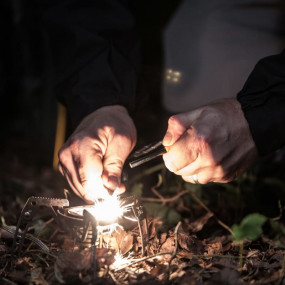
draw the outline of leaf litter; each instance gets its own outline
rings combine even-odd
[[[49,246],[50,252],[46,253],[31,242],[25,244],[21,257],[11,258],[12,236],[4,230],[0,230],[0,284],[145,284],[285,284],[284,274],[285,268],[284,239],[285,231],[283,222],[278,219],[277,224],[262,216],[255,216],[241,220],[232,228],[233,223],[224,227],[224,221],[229,218],[221,216],[217,210],[213,210],[200,198],[195,189],[191,192],[191,185],[186,188],[181,184],[176,187],[175,193],[166,195],[161,193],[157,196],[155,191],[159,191],[160,185],[156,185],[151,197],[145,199],[157,205],[148,213],[148,227],[149,233],[148,252],[146,256],[141,256],[141,243],[138,228],[134,228],[129,230],[119,229],[110,236],[102,238],[105,248],[96,248],[95,262],[93,248],[84,248],[67,232],[54,222],[44,223],[50,220],[50,217],[37,217],[39,232],[35,231],[37,224],[28,232],[36,236]],[[39,170],[24,168],[19,172],[20,165],[17,165],[17,171],[6,171],[1,178],[1,190],[3,199],[0,205],[0,212],[2,223],[14,226],[27,197],[34,195],[41,196],[58,197],[58,192],[64,198],[63,190],[67,187],[66,183],[57,173],[50,169]],[[82,203],[71,192],[69,198],[74,204]],[[257,224],[252,240],[250,228]],[[157,217],[155,211],[161,213]],[[260,222],[255,222],[255,217]]]

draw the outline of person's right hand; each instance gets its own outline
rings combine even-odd
[[[258,152],[251,134],[248,123],[241,108],[240,103],[235,99],[221,99],[191,111],[170,117],[167,132],[162,142],[168,151],[163,156],[166,167],[171,171],[180,176],[187,182],[205,184],[211,182],[227,183],[239,176],[251,167],[258,157]]]
[[[121,184],[121,174],[124,163],[127,157],[134,147],[136,142],[136,129],[132,120],[124,106],[114,105],[100,108],[84,118],[74,132],[69,138],[59,152],[59,170],[66,178],[70,186],[77,195],[90,203],[99,198],[105,198],[120,187],[122,191],[124,188]]]

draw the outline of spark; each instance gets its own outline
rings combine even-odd
[[[102,226],[98,225],[97,228],[98,233],[99,235],[103,235],[105,234],[109,235],[116,231],[117,233],[118,228],[124,229],[123,228],[123,227],[117,223],[113,223],[111,224],[106,226]]]
[[[74,207],[71,208],[67,211],[71,214],[79,216],[83,216],[84,209],[94,216],[98,224],[97,225],[98,234],[104,235],[105,234],[111,234],[119,228],[121,227],[118,222],[119,218],[124,218],[133,221],[137,221],[137,219],[129,217],[127,214],[128,212],[132,211],[132,203],[126,205],[122,205],[118,196],[115,192],[113,195],[109,195],[104,199],[96,199],[94,205],[89,205]]]
[[[121,207],[119,200],[117,195],[114,194],[114,195],[106,197],[106,199],[101,200],[97,200],[93,206],[86,209],[87,211],[95,217],[98,222],[111,223],[115,223],[115,222],[118,218],[123,216],[126,211],[125,207]]]
[[[116,269],[117,269],[124,266],[131,264],[131,260],[130,258],[132,254],[133,253],[128,254],[128,256],[127,257],[123,257],[118,251],[114,257],[115,260],[113,264],[112,265],[113,268]]]

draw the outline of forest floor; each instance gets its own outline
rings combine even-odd
[[[35,160],[27,161],[27,155],[19,155],[14,151],[8,152],[7,147],[1,158],[0,171],[0,189],[1,193],[0,210],[1,223],[0,242],[0,284],[170,284],[285,284],[285,227],[283,210],[285,205],[284,157],[274,158],[274,164],[269,166],[268,161],[232,183],[224,184],[193,185],[185,182],[169,173],[159,159],[153,163],[136,170],[128,170],[127,195],[138,195],[146,210],[149,235],[147,243],[147,254],[141,256],[142,245],[138,227],[120,227],[113,234],[101,238],[101,247],[94,248],[81,244],[72,233],[72,225],[67,228],[62,227],[48,210],[34,217],[32,225],[28,230],[29,236],[41,241],[45,246],[27,239],[24,243],[19,255],[11,255],[15,226],[27,199],[32,196],[55,198],[68,198],[71,206],[85,204],[70,191],[63,191],[69,187],[61,175],[50,167],[41,165]]]

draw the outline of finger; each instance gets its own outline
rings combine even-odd
[[[69,184],[75,193],[82,198],[84,195],[84,188],[83,188],[79,179],[76,162],[74,157],[71,152],[68,148],[65,148],[60,150],[59,155],[59,159],[60,171],[62,171],[62,173],[67,179]]]
[[[120,187],[116,188],[114,192],[112,193],[115,195],[119,195],[123,194],[126,190],[126,188],[124,184],[121,184]]]
[[[58,164],[58,169],[60,173],[64,176],[64,173],[63,168],[60,162]]]
[[[104,169],[102,177],[104,185],[109,189],[114,191],[116,188],[120,187],[121,183],[121,178],[123,166],[125,161],[132,149],[132,145],[131,140],[127,137],[123,135],[116,135],[113,140],[109,143],[108,148],[105,154],[103,164]]]
[[[199,152],[199,146],[197,141],[195,137],[195,133],[192,128],[188,129],[187,129],[185,133],[170,147],[167,153],[163,155],[163,157],[166,167],[171,171],[175,173],[184,168],[192,163],[198,158]]]
[[[198,108],[197,110],[191,111],[192,112],[183,113],[170,117],[168,121],[168,128],[166,133],[162,141],[163,145],[166,146],[170,146],[174,144],[183,134],[186,130],[191,125],[193,121],[195,121],[201,112]]]
[[[90,199],[94,200],[101,198],[105,199],[109,195],[107,190],[104,186],[102,180],[103,165],[102,160],[102,154],[100,150],[93,149],[91,150],[85,150],[84,154],[82,151],[80,158],[80,164],[78,167],[78,171],[81,183],[84,190],[85,195]]]
[[[68,170],[64,168],[60,163],[59,166],[60,171],[62,174],[66,179],[70,187],[77,196],[89,203],[91,203],[95,202],[89,199],[83,195],[85,193],[80,193],[74,185],[73,180],[72,182],[71,176],[68,171]]]
[[[200,170],[196,173],[192,175],[188,176],[182,176],[183,180],[184,180],[193,184],[206,184],[212,181],[213,174],[211,170],[206,168],[207,169],[202,169]]]
[[[165,135],[162,141],[163,145],[166,146],[170,146],[174,144],[181,135],[185,132],[186,128],[180,121],[179,119],[179,115],[177,115],[169,118],[168,123],[168,127]]]
[[[204,162],[200,155],[198,154],[197,158],[189,164],[182,168],[174,172],[176,175],[185,176],[190,176],[195,174],[199,171],[205,167],[204,164]]]
[[[211,167],[207,167],[199,169],[194,173],[190,175],[183,175],[182,178],[186,181],[194,184],[198,181],[199,184],[206,184],[211,182],[220,183],[226,183],[231,181],[232,179],[225,178],[224,170],[223,170],[222,166],[218,166],[214,168]]]

